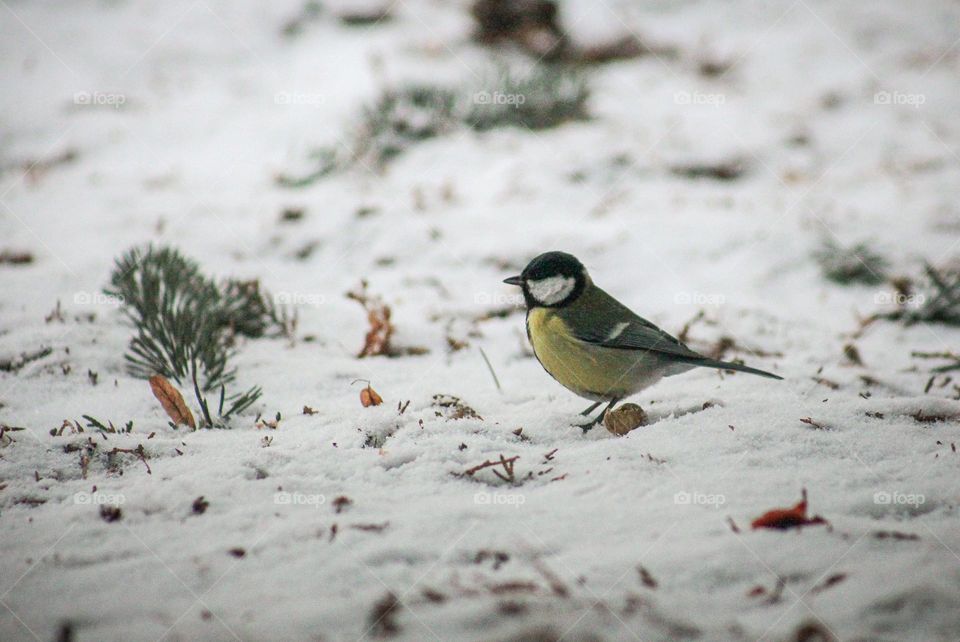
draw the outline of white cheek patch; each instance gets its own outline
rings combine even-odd
[[[562,301],[572,293],[576,285],[576,279],[571,277],[558,276],[554,276],[539,280],[527,281],[527,287],[532,297],[540,303],[546,305],[553,305]]]

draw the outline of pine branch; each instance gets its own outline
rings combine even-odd
[[[284,308],[278,307],[256,281],[226,280],[219,285],[201,273],[197,264],[172,248],[148,246],[144,249],[134,248],[118,259],[106,292],[123,301],[123,312],[136,331],[125,357],[130,374],[145,379],[158,374],[181,384],[192,384],[205,426],[221,425],[226,419],[249,408],[262,394],[257,385],[244,392],[226,396],[225,387],[235,381],[236,368],[229,364],[236,352],[235,337],[291,336],[297,319]],[[221,396],[217,421],[212,417],[203,394],[219,387]],[[223,413],[225,400],[229,406]]]
[[[923,269],[928,283],[922,284],[919,293],[910,292],[909,285],[903,285],[904,291],[899,293],[898,306],[897,310],[886,314],[878,315],[879,318],[901,321],[908,325],[919,323],[939,323],[947,325],[960,326],[960,269],[945,269],[939,270],[926,263]]]

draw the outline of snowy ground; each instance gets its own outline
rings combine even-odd
[[[351,639],[393,635],[410,640],[803,639],[808,626],[845,640],[950,640],[960,636],[960,424],[919,421],[911,415],[960,412],[953,384],[924,391],[933,363],[910,354],[957,347],[958,329],[877,322],[854,340],[858,317],[890,308],[891,287],[839,286],[824,280],[810,254],[823,238],[871,242],[904,275],[958,256],[960,233],[960,5],[943,2],[591,2],[564,5],[564,18],[578,39],[630,30],[679,50],[676,58],[648,56],[592,70],[591,120],[546,131],[456,132],[414,148],[378,176],[359,167],[297,191],[276,186],[274,175],[302,167],[309,150],[341,139],[357,109],[382,87],[416,79],[461,81],[485,77],[490,53],[470,40],[470,17],[462,3],[400,0],[390,21],[363,29],[339,25],[328,7],[295,38],[281,36],[282,26],[301,11],[301,2],[242,3],[226,0],[33,2],[4,0],[0,9],[0,250],[33,252],[31,265],[0,265],[0,360],[50,347],[50,354],[0,376],[0,424],[26,428],[3,436],[0,462],[0,640]],[[239,354],[240,384],[265,387],[258,411],[283,417],[276,429],[255,429],[253,413],[229,431],[173,431],[146,383],[125,374],[122,357],[130,332],[101,292],[116,254],[147,240],[177,245],[212,274],[260,278],[264,286],[299,302],[299,341],[250,341]],[[471,319],[515,300],[502,279],[548,248],[581,256],[599,285],[673,333],[704,309],[688,338],[701,350],[728,335],[742,347],[726,354],[784,375],[782,382],[703,370],[666,380],[636,398],[655,421],[624,438],[567,427],[586,403],[559,387],[526,352],[522,313],[480,322]],[[429,348],[423,356],[356,359],[367,324],[361,307],[343,296],[363,278],[392,306],[399,344]],[[150,459],[96,457],[83,480],[77,449],[91,434],[49,433],[84,414],[135,427],[99,447],[143,448]],[[812,510],[831,524],[784,532],[750,530],[750,521],[771,508],[793,505],[806,487]],[[689,180],[668,171],[675,164],[742,158],[747,171],[735,181]],[[484,470],[471,479],[453,475],[499,455],[518,456],[514,486]],[[431,399],[441,393],[462,397],[483,419],[438,416]],[[386,403],[361,408],[356,378],[369,379]],[[697,73],[703,60],[733,63],[719,78]],[[121,520],[102,520],[97,502],[120,502]],[[848,364],[842,347],[855,342],[864,365]],[[302,222],[278,222],[287,207],[304,208]],[[498,392],[478,350],[482,346],[504,388]],[[60,300],[63,319],[45,320]],[[447,337],[470,344],[454,352]]]

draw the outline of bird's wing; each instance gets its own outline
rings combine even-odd
[[[670,360],[697,366],[739,371],[776,379],[783,379],[777,375],[740,364],[711,359],[692,350],[677,339],[631,311],[601,289],[594,287],[580,298],[568,307],[567,313],[573,317],[569,326],[577,339],[591,344],[615,349],[634,350],[656,353]]]
[[[685,359],[703,359],[702,355],[690,349],[677,339],[650,322],[637,315],[601,289],[593,288],[589,295],[594,301],[575,302],[570,312],[581,317],[572,326],[576,328],[574,335],[582,341],[601,346],[618,349],[653,351]],[[604,310],[605,314],[596,314],[596,310]]]

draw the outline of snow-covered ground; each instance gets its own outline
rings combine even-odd
[[[467,84],[489,76],[491,51],[470,41],[472,25],[465,2],[398,0],[391,19],[370,27],[342,26],[330,2],[292,38],[281,33],[303,3],[217,0],[35,2],[3,0],[0,7],[0,250],[31,252],[30,265],[0,265],[0,361],[49,347],[51,353],[0,375],[0,425],[26,428],[0,437],[0,640],[353,640],[389,635],[411,640],[795,640],[816,630],[842,640],[960,640],[960,426],[957,421],[923,422],[913,416],[960,413],[956,384],[926,388],[934,361],[912,357],[914,351],[943,352],[959,345],[957,328],[876,322],[855,338],[859,317],[890,310],[891,286],[841,286],[825,281],[810,253],[827,237],[845,244],[866,241],[889,258],[892,274],[919,275],[923,260],[942,265],[960,254],[960,6],[946,2],[567,2],[561,15],[576,39],[633,33],[678,51],[591,68],[590,120],[550,130],[457,131],[414,147],[378,176],[359,166],[296,191],[275,185],[275,175],[306,168],[310,150],[342,140],[360,108],[381,89],[416,79]],[[238,355],[239,383],[265,388],[257,410],[280,425],[256,428],[252,412],[228,430],[173,431],[146,382],[126,375],[122,356],[131,332],[101,293],[116,255],[148,241],[176,245],[211,274],[258,278],[269,291],[300,303],[298,341],[251,340]],[[528,354],[521,313],[475,322],[485,312],[517,302],[502,280],[549,248],[578,254],[601,287],[674,334],[702,310],[687,339],[704,350],[726,335],[739,345],[726,355],[784,375],[782,382],[702,370],[665,380],[636,398],[653,422],[622,438],[568,427],[586,403],[557,385]],[[367,326],[364,311],[343,295],[363,280],[392,307],[398,345],[427,347],[424,355],[356,359]],[[768,509],[796,504],[804,487],[824,525],[782,532],[749,528]],[[670,173],[673,165],[742,159],[744,176],[732,181],[693,180]],[[135,427],[128,435],[49,433],[83,414]],[[499,455],[517,458],[513,485],[484,469],[471,477],[458,474]],[[483,418],[452,419],[432,402],[436,394],[456,395]],[[368,379],[386,402],[362,408],[354,378]],[[100,443],[84,480],[78,450],[89,437]],[[120,520],[102,519],[100,503],[120,503]],[[699,73],[703,61],[730,65],[720,76]],[[105,451],[143,446],[147,461]],[[304,209],[301,221],[280,222],[282,209]],[[498,391],[479,349],[484,349],[502,386]],[[843,355],[855,343],[862,367]]]

